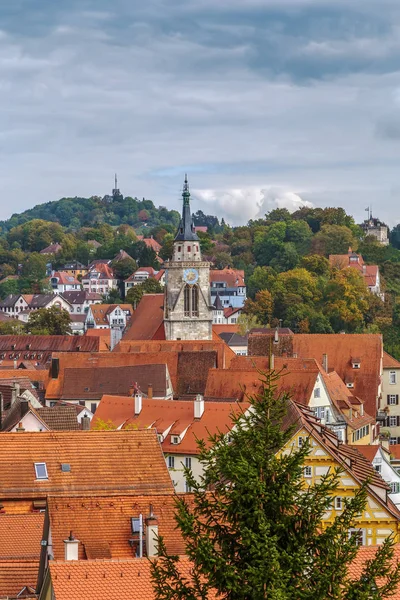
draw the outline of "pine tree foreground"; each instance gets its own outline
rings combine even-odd
[[[193,565],[190,579],[184,577],[179,570],[179,557],[168,555],[163,539],[159,537],[159,557],[152,564],[152,574],[155,596],[158,600],[205,600],[213,597],[231,600],[371,600],[391,597],[400,580],[400,566],[393,566],[393,540],[389,539],[377,551],[374,559],[366,563],[362,576],[358,580],[350,579],[349,566],[358,551],[356,538],[348,533],[366,504],[366,491],[363,487],[346,503],[343,511],[332,524],[322,527],[321,523],[324,512],[329,509],[339,482],[339,471],[329,473],[313,486],[306,486],[302,477],[304,459],[311,450],[308,444],[289,453],[277,455],[291,437],[293,430],[284,426],[285,411],[290,399],[286,393],[278,393],[277,384],[280,373],[260,374],[263,390],[260,395],[248,398],[251,404],[249,412],[233,417],[234,427],[228,436],[222,433],[211,437],[208,444],[203,441],[198,442],[204,473],[201,482],[197,483],[189,469],[184,470],[193,492],[191,501],[178,496],[176,521],[185,543],[187,554]]]

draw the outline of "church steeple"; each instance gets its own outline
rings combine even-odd
[[[177,233],[175,237],[175,241],[200,241],[195,231],[193,220],[191,215],[190,204],[190,195],[189,186],[186,173],[185,178],[182,195],[183,201],[182,217],[179,226]]]

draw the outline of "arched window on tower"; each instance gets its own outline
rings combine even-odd
[[[184,317],[199,317],[199,293],[198,286],[186,284],[184,288]]]

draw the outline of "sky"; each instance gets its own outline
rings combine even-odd
[[[103,195],[112,191],[115,170],[122,194],[150,198],[157,205],[180,208],[184,172],[188,172],[193,208],[225,218],[230,224],[243,224],[277,206],[293,210],[304,203],[316,206],[342,206],[359,221],[366,217],[365,208],[372,205],[373,214],[393,225],[400,221],[400,0],[137,0],[0,0],[0,218],[61,197]]]

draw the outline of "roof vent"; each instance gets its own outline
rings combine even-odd
[[[64,472],[69,472],[71,471],[71,467],[70,464],[66,463],[62,463],[61,466],[61,471]]]

